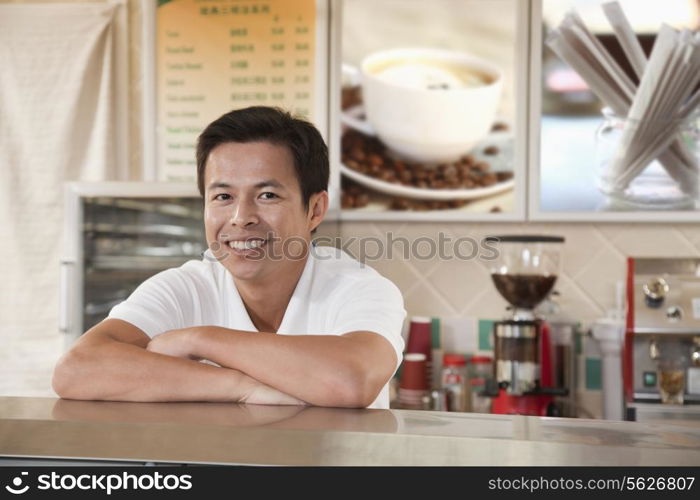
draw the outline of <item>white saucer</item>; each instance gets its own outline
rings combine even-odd
[[[513,188],[515,182],[513,178],[485,187],[457,189],[440,189],[420,188],[387,182],[354,170],[341,163],[341,173],[357,183],[376,191],[387,194],[411,199],[430,200],[467,200],[487,197]],[[514,136],[510,131],[496,131],[488,135],[484,140],[477,144],[470,153],[478,161],[486,161],[491,167],[490,172],[497,172],[512,171]],[[489,146],[496,146],[500,149],[497,155],[483,155],[483,149]],[[362,112],[362,107],[358,106],[344,111],[354,115]]]

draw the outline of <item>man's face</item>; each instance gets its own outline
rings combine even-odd
[[[209,155],[205,171],[205,210],[204,214],[206,234],[212,252],[237,280],[256,281],[276,276],[281,278],[295,261],[298,265],[305,256],[304,250],[310,241],[310,233],[320,222],[325,212],[326,192],[313,195],[309,202],[309,210],[304,207],[301,190],[295,173],[293,156],[287,147],[264,142],[239,143],[231,142],[216,146]]]

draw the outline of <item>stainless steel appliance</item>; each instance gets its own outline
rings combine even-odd
[[[627,278],[627,309],[625,343],[623,357],[623,378],[625,394],[625,415],[628,420],[650,420],[661,414],[700,420],[700,398],[700,258],[629,258]]]
[[[103,319],[112,307],[126,298],[145,279],[165,269],[178,266],[190,259],[199,259],[207,247],[204,233],[202,200],[193,183],[184,184],[135,182],[101,182],[97,183],[67,183],[65,187],[65,218],[63,257],[61,263],[61,292],[60,331],[65,333],[66,348],[85,331]]]

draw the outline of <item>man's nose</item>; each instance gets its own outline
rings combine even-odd
[[[230,224],[241,227],[245,227],[251,225],[259,223],[255,205],[252,201],[240,200],[233,208],[229,222]]]

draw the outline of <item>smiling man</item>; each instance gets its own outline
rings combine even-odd
[[[276,108],[252,107],[227,113],[209,125],[199,137],[197,148],[198,187],[204,199],[204,221],[209,248],[201,261],[191,261],[153,276],[139,286],[127,300],[114,307],[106,319],[85,333],[54,369],[53,388],[63,398],[138,401],[229,401],[264,404],[306,404],[324,406],[389,408],[388,382],[400,363],[403,344],[401,329],[405,314],[401,293],[391,282],[338,249],[312,246],[312,233],[324,219],[328,206],[328,153],[321,135],[311,124]]]

